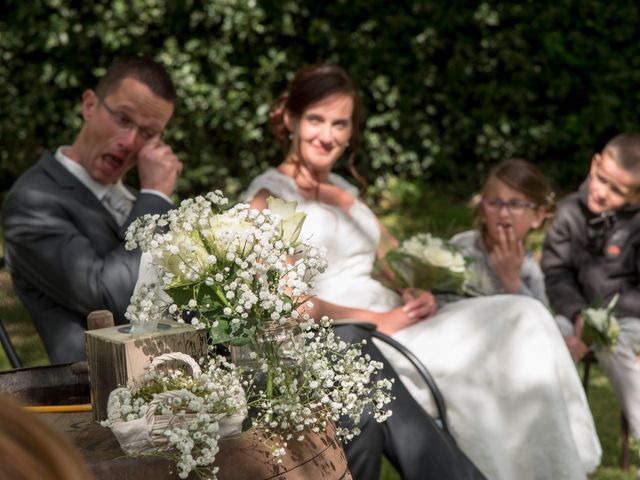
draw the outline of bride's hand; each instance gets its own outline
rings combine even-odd
[[[383,313],[377,313],[378,321],[376,323],[379,331],[385,334],[390,335],[411,325],[420,320],[419,318],[410,318],[408,314],[404,311],[404,307],[398,307],[390,311]]]
[[[409,318],[414,319],[415,321],[428,318],[434,315],[437,311],[437,304],[435,298],[431,292],[429,292],[417,289],[406,289],[402,292],[402,296],[405,303],[403,310],[407,314]]]

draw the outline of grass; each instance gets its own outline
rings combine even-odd
[[[44,365],[49,363],[42,343],[25,309],[13,291],[9,274],[4,268],[0,273],[0,318],[20,359],[25,367]],[[0,353],[0,371],[10,370],[11,366],[3,350]]]
[[[466,200],[451,194],[433,191],[416,193],[416,186],[396,185],[395,190],[409,189],[409,195],[393,193],[382,198],[377,208],[382,213],[381,218],[394,234],[401,238],[417,231],[430,231],[438,235],[447,236],[467,228],[471,223],[471,211],[465,206]],[[638,468],[638,459],[632,456],[632,465],[628,473],[622,471],[619,466],[621,448],[620,427],[620,411],[608,380],[596,366],[592,367],[588,396],[603,450],[602,466],[591,476],[591,480],[635,480],[635,473]],[[13,292],[9,275],[3,269],[0,273],[0,318],[3,322],[19,355],[25,366],[47,365],[48,361],[43,346],[26,312]],[[381,480],[399,480],[400,476],[386,460],[383,464]],[[3,351],[0,351],[0,372],[11,368]]]

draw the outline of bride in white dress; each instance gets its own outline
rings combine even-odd
[[[271,112],[272,129],[284,144],[287,154],[283,163],[259,176],[251,184],[245,195],[254,207],[263,209],[269,195],[298,203],[298,208],[307,214],[301,237],[327,249],[328,269],[316,282],[313,314],[340,319],[354,319],[373,323],[412,350],[434,376],[445,398],[452,432],[462,449],[490,480],[582,480],[599,465],[601,450],[590,411],[574,365],[552,316],[539,301],[517,295],[501,295],[464,300],[447,305],[438,312],[433,296],[427,292],[401,295],[384,287],[372,277],[373,263],[395,240],[387,233],[371,210],[358,197],[358,190],[330,170],[351,144],[350,165],[359,143],[359,107],[356,96],[338,85],[326,95],[303,102],[304,95],[291,95],[300,85],[292,84],[290,91]],[[409,366],[391,351],[384,351],[410,391],[426,410],[432,411],[429,394]]]

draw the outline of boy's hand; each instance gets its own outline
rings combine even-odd
[[[578,314],[575,316],[574,323],[574,336],[581,340],[584,327],[584,319],[582,315],[583,314]]]
[[[579,314],[575,317],[574,326],[574,335],[563,336],[574,362],[578,362],[589,352],[589,348],[581,339],[584,326],[584,320],[581,314]]]
[[[589,351],[589,347],[579,338],[575,336],[563,336],[565,342],[573,359],[576,363],[580,361]]]
[[[181,173],[183,166],[181,162],[173,152],[170,146],[166,144],[158,137],[143,146],[138,153],[138,160],[137,165],[140,183],[140,188],[159,191],[169,196],[173,193],[177,178]]]
[[[514,293],[518,291],[522,288],[522,284],[520,276],[520,271],[523,261],[525,252],[523,242],[516,239],[513,228],[506,228],[498,226],[499,241],[493,248],[490,253],[491,260],[495,271],[501,282],[506,293]]]

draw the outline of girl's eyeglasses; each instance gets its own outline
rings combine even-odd
[[[505,201],[495,198],[490,199],[486,198],[482,198],[481,202],[484,207],[490,211],[496,213],[500,211],[504,207],[506,207],[508,212],[513,215],[521,215],[529,208],[533,209],[537,207],[537,205],[528,201],[520,199],[516,199]]]

